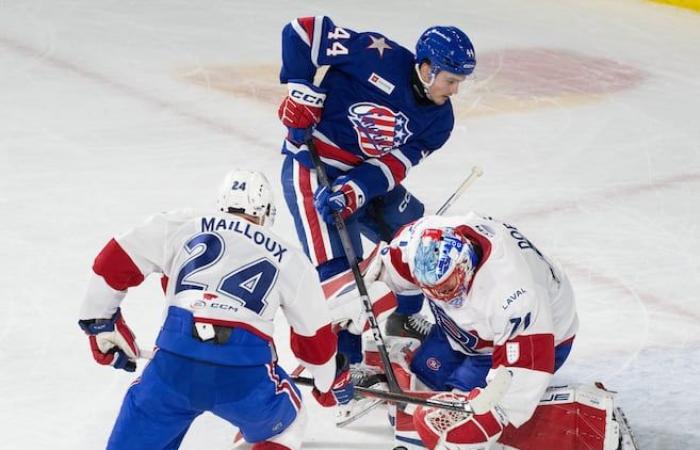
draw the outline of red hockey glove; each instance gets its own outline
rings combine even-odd
[[[322,406],[327,407],[335,406],[339,404],[342,405],[349,403],[354,397],[354,385],[351,380],[349,366],[347,358],[339,352],[336,356],[336,377],[329,391],[322,393],[314,386],[312,393],[315,398]]]
[[[284,98],[278,110],[278,115],[281,121],[288,129],[288,135],[287,139],[295,144],[300,145],[305,142],[312,127],[319,123],[321,116],[326,95],[324,90],[314,86],[306,80],[291,80],[287,83],[288,91],[288,96]]]
[[[366,197],[363,188],[355,181],[346,176],[341,176],[335,180],[332,186],[332,191],[325,187],[319,187],[314,195],[314,203],[317,209],[325,221],[330,224],[334,223],[334,218],[333,213],[339,212],[342,218],[346,219],[364,205]]]
[[[139,351],[135,341],[135,336],[126,324],[119,308],[116,313],[109,319],[99,319],[79,320],[79,325],[88,336],[94,360],[103,365],[110,365],[117,369],[122,369],[133,373],[136,368],[136,361],[139,356]]]
[[[457,446],[481,445],[487,447],[498,440],[508,422],[507,418],[498,406],[483,414],[456,413],[433,407],[418,406],[413,418],[413,423],[423,443],[430,449],[445,448],[451,444]],[[477,388],[464,395],[458,392],[447,392],[436,395],[430,398],[437,400],[464,401],[473,400],[481,393],[481,389]]]

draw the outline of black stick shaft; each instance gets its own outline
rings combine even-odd
[[[391,392],[375,389],[365,387],[355,386],[355,392],[362,396],[368,397],[379,398],[390,402],[404,404],[412,404],[440,408],[465,413],[472,413],[471,406],[466,402],[460,402],[442,401],[419,397],[415,397],[405,393],[399,392]],[[313,379],[305,377],[293,377],[294,382],[300,385],[310,386],[314,387]]]
[[[372,332],[373,338],[377,346],[378,352],[386,373],[388,386],[391,392],[402,392],[399,386],[391,364],[381,331],[373,311],[372,306],[365,283],[359,268],[359,263],[353,248],[352,242],[348,233],[345,222],[339,212],[333,214],[336,227],[340,236],[346,257],[351,268],[360,295],[363,303],[364,310]],[[326,173],[325,168],[315,148],[312,138],[308,138],[306,143],[316,170],[319,184],[331,190],[331,184]]]

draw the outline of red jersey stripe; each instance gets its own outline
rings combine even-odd
[[[397,184],[401,182],[405,178],[407,173],[407,169],[403,163],[397,158],[391,154],[386,154],[380,158],[380,161],[384,163],[388,167],[392,174]]]
[[[553,334],[534,334],[530,335],[520,335],[508,340],[504,345],[494,347],[492,367],[496,368],[502,365],[509,367],[515,367],[545,372],[550,374],[554,373],[554,359],[555,355],[554,338]]]
[[[413,284],[416,284],[416,282],[412,276],[408,264],[403,262],[401,255],[401,250],[397,248],[390,248],[390,255],[391,263],[393,267],[398,273],[401,277]]]
[[[306,33],[308,37],[308,41],[313,44],[314,29],[315,17],[302,17],[297,19],[299,23],[302,27]]]
[[[319,365],[325,364],[335,355],[337,348],[337,336],[332,332],[330,323],[329,324],[317,330],[313,336],[304,336],[298,334],[291,328],[290,342],[292,351],[297,358],[310,364]]]
[[[322,232],[320,226],[319,219],[313,201],[313,192],[311,187],[310,170],[301,165],[298,165],[299,173],[299,187],[301,191],[303,199],[303,211],[311,233],[310,237],[312,242],[308,242],[309,250],[313,250],[319,265],[326,262],[328,258],[324,244]]]
[[[320,156],[326,158],[333,159],[348,165],[355,166],[362,163],[363,159],[358,156],[322,141],[314,138],[314,142]]]
[[[354,276],[351,269],[344,271],[322,282],[322,286],[324,294],[327,299],[342,289],[347,285],[355,282]],[[362,274],[364,273],[367,267],[376,256],[379,249],[379,245],[375,245],[375,246],[371,253],[359,263],[359,268]]]
[[[143,282],[144,276],[131,258],[115,239],[111,239],[105,247],[100,252],[95,259],[93,266],[93,271],[104,278],[108,285],[114,289],[122,292],[130,287],[136,286]]]

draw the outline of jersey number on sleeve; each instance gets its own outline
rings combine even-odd
[[[330,47],[326,49],[326,56],[332,56],[345,55],[349,53],[348,48],[341,44],[337,39],[347,39],[351,36],[347,31],[340,27],[336,27],[333,31],[328,33],[327,38],[334,41],[329,42]]]
[[[522,322],[523,328],[522,326],[522,331],[524,331],[530,326],[531,320],[531,313],[529,312],[523,317],[515,317],[510,319],[510,323],[512,324],[512,329],[509,337],[513,337],[519,329]]]
[[[222,277],[218,284],[217,291],[242,303],[244,307],[260,314],[266,306],[265,300],[277,279],[278,269],[272,262],[264,257],[235,270]],[[225,248],[223,239],[217,233],[200,233],[185,243],[185,250],[191,255],[198,247],[203,249],[184,263],[178,272],[175,288],[175,294],[185,290],[204,290],[208,288],[207,284],[194,281],[192,276],[211,267],[220,260]]]

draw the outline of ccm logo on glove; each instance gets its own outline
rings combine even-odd
[[[309,106],[313,106],[322,107],[325,99],[325,95],[315,95],[292,87],[289,91],[289,96],[293,98],[298,101],[298,103],[304,104]]]

